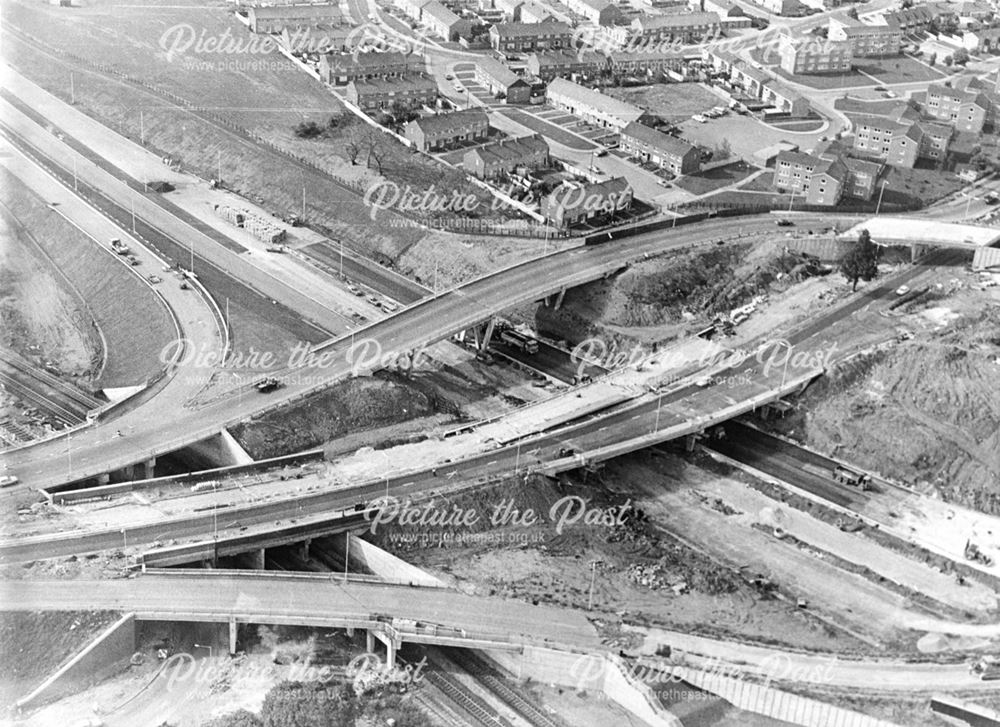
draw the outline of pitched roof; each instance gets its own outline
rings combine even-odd
[[[637,139],[666,153],[678,156],[683,156],[696,148],[687,142],[637,122],[631,122],[622,130],[621,135]]]
[[[487,76],[491,78],[499,84],[504,86],[509,87],[518,82],[527,83],[525,81],[504,64],[495,58],[489,56],[485,56],[478,59],[476,63],[477,70],[482,72]]]
[[[623,120],[635,121],[646,113],[641,108],[572,82],[561,78],[556,78],[549,84],[547,92],[549,96],[553,94],[564,96],[577,102],[599,110]]]
[[[429,93],[437,91],[437,82],[423,75],[416,76],[384,79],[378,78],[351,82],[348,87],[354,87],[359,96],[370,94],[379,94],[389,92],[412,91]]]
[[[550,193],[548,197],[550,204],[561,205],[565,202],[572,202],[570,209],[574,209],[578,206],[588,205],[595,198],[603,200],[613,196],[617,196],[632,191],[625,177],[617,177],[598,183],[586,183],[582,184],[565,182]]]
[[[487,164],[491,161],[503,161],[516,162],[527,157],[540,152],[549,153],[549,146],[539,134],[513,139],[502,139],[469,151],[467,154],[480,156]]]
[[[862,174],[867,174],[876,177],[880,174],[883,168],[882,164],[868,160],[864,160],[852,157],[844,157],[842,160],[850,172]]]
[[[566,49],[555,51],[549,51],[542,53],[532,53],[528,58],[534,58],[540,69],[549,66],[573,64],[580,64],[603,65],[605,61],[602,55],[594,51],[585,51],[579,52]]]
[[[471,125],[488,124],[488,118],[486,112],[481,108],[463,110],[444,114],[421,117],[410,122],[406,125],[413,124],[426,134],[435,135],[457,133]]]
[[[490,31],[495,32],[501,38],[512,38],[535,37],[542,35],[571,35],[571,29],[566,23],[559,21],[554,22],[532,23],[520,23],[516,22],[495,24]]]
[[[460,17],[437,0],[432,0],[421,8],[421,17],[428,15],[445,25],[450,26],[459,21]]]
[[[696,27],[706,25],[719,25],[721,21],[717,12],[697,12],[695,13],[684,13],[655,16],[643,16],[634,20],[634,27],[643,31],[676,28]]]
[[[343,16],[339,4],[285,4],[287,5],[253,6],[248,9],[258,18],[280,18],[319,17],[326,18]]]
[[[400,52],[388,52],[382,53],[366,52],[364,53],[329,53],[325,55],[326,62],[331,71],[353,71],[397,65],[404,65],[408,63],[409,56]]]

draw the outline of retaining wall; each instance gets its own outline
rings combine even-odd
[[[133,614],[127,614],[111,626],[71,660],[58,670],[30,694],[16,702],[18,710],[35,707],[87,688],[125,668],[135,650],[135,620]]]

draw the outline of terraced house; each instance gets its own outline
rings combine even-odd
[[[596,25],[609,26],[621,22],[623,16],[618,6],[611,0],[562,0],[565,5],[573,12],[583,17],[588,21]]]
[[[543,23],[499,23],[491,27],[489,32],[491,45],[494,50],[503,53],[517,53],[569,48],[572,41],[572,29],[564,22],[545,22]]]
[[[607,66],[606,58],[601,54],[591,51],[578,52],[569,50],[543,52],[529,55],[526,63],[528,72],[542,80],[548,82],[556,78],[564,78],[577,79],[582,77],[593,78],[600,74]]]
[[[468,109],[449,113],[422,117],[407,123],[404,129],[404,136],[413,143],[416,148],[422,151],[438,151],[446,149],[461,141],[472,141],[483,140],[488,136],[489,126],[486,112],[481,109]]]
[[[632,29],[643,43],[671,41],[690,43],[708,40],[720,36],[722,27],[718,13],[697,12],[656,16],[641,17],[633,21]]]
[[[513,139],[504,139],[469,150],[464,155],[463,164],[465,171],[481,179],[493,179],[524,170],[534,170],[546,168],[551,164],[549,147],[540,134]]]
[[[370,52],[368,53],[329,53],[322,56],[319,63],[319,73],[322,80],[329,84],[340,85],[359,80],[397,78],[417,69],[419,62],[419,57],[397,52],[380,53]]]
[[[388,109],[395,103],[408,107],[416,107],[433,104],[437,98],[438,88],[434,80],[422,75],[412,75],[397,78],[360,80],[348,83],[345,93],[346,99],[366,112]]]
[[[264,34],[279,33],[286,29],[290,30],[341,26],[347,22],[338,4],[306,4],[296,4],[261,6],[252,6],[246,11],[251,32]]]
[[[541,212],[549,222],[564,227],[579,224],[598,217],[602,217],[629,210],[632,206],[633,194],[631,187],[624,178],[619,177],[599,183],[565,182],[542,200]]]
[[[645,162],[651,162],[677,176],[693,173],[699,170],[701,160],[700,153],[696,147],[682,140],[637,122],[629,123],[622,131],[620,138],[620,148],[632,156],[638,157]]]
[[[547,91],[547,99],[550,104],[580,117],[584,120],[597,126],[611,128],[620,131],[632,122],[637,121],[646,114],[643,109],[564,79],[556,78],[549,85]]]
[[[477,61],[475,71],[475,80],[495,96],[502,95],[508,104],[526,104],[530,102],[531,96],[531,85],[523,78],[519,76],[498,60],[491,57],[483,57]]]
[[[460,17],[437,0],[432,0],[421,8],[420,21],[436,35],[448,41],[456,41],[471,34],[471,22]]]

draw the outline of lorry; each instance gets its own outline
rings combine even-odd
[[[501,332],[500,339],[502,342],[527,354],[536,354],[539,349],[538,343],[534,338],[510,329]]]
[[[980,563],[985,566],[991,566],[993,563],[993,559],[985,553],[974,543],[970,540],[967,540],[964,550],[964,556],[967,560]]]
[[[112,238],[110,244],[112,251],[119,255],[128,255],[130,252],[128,246],[121,242],[121,240],[117,238]]]
[[[866,473],[859,472],[841,465],[838,465],[832,472],[833,479],[840,483],[855,487],[857,487],[862,490],[871,490],[871,476]]]

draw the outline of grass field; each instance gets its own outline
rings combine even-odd
[[[755,170],[744,162],[735,162],[726,166],[716,168],[709,171],[683,176],[674,181],[675,185],[693,194],[702,195],[732,184],[744,179]]]
[[[907,104],[906,100],[898,99],[872,100],[867,101],[848,96],[834,100],[834,108],[847,113],[889,116],[904,108]]]
[[[698,83],[675,83],[673,84],[659,84],[637,87],[601,89],[606,94],[638,106],[671,122],[679,121],[722,104],[721,98]]]
[[[951,74],[950,69],[939,69],[935,67],[930,67],[918,60],[908,56],[898,56],[889,58],[880,59],[866,58],[863,63],[858,63],[857,70],[870,75],[877,79],[879,83],[886,84],[909,83],[925,81],[936,82]]]
[[[848,89],[857,87],[870,86],[874,83],[872,79],[856,70],[851,72],[833,75],[795,75],[788,73],[779,67],[772,68],[776,74],[786,79],[820,90]]]
[[[159,354],[163,347],[175,337],[175,330],[168,311],[163,303],[145,284],[108,254],[98,250],[92,240],[47,207],[46,203],[25,187],[5,169],[0,168],[0,197],[21,224],[26,227],[58,268],[88,304],[89,312],[104,337],[107,359],[105,369],[93,387],[100,388],[140,384],[160,370]]]

